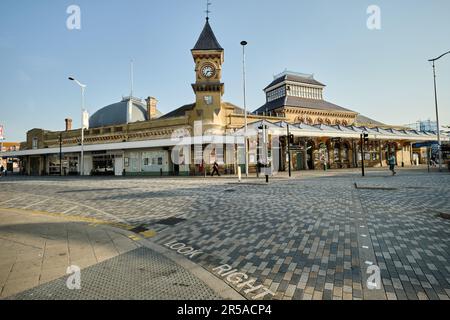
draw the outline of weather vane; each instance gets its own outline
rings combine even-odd
[[[210,12],[209,7],[211,4],[210,0],[206,0],[207,4],[206,5],[206,12],[205,10],[206,14],[206,20],[209,20],[209,13],[211,13],[211,10]]]

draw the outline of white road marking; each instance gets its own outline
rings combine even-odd
[[[62,212],[64,214],[65,214],[73,210],[79,206],[75,206],[73,207],[68,209]]]
[[[46,199],[36,202],[24,207],[21,208],[26,209],[38,204],[48,201],[50,199]]]
[[[26,198],[22,196],[21,196],[19,197],[18,197],[4,201],[0,202],[0,204],[6,203],[22,198]]]

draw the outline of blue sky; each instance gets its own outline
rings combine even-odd
[[[389,124],[403,124],[435,118],[432,73],[428,59],[450,50],[450,0],[344,0],[340,1],[324,0],[309,1],[295,0],[212,0],[211,26],[225,51],[223,78],[225,85],[225,100],[242,106],[241,53],[240,41],[246,39],[249,43],[247,51],[248,106],[252,111],[262,105],[265,99],[262,89],[283,69],[314,74],[316,79],[326,84],[325,99]],[[154,96],[159,100],[159,110],[166,113],[184,104],[194,102],[194,95],[190,86],[194,79],[194,64],[190,53],[204,25],[205,0],[113,0],[1,0],[0,6],[0,122],[5,128],[5,138],[10,141],[21,141],[25,139],[26,130],[38,127],[56,131],[64,128],[64,117],[74,118],[74,127],[79,127],[80,114],[79,89],[66,78],[72,74],[88,85],[86,93],[86,104],[91,114],[103,106],[119,101],[123,95],[129,95],[129,62],[131,58],[135,61],[134,94],[139,97]],[[441,123],[450,126],[450,54],[437,63]],[[371,31],[366,27],[367,7],[373,3],[381,8],[381,30]],[[73,3],[81,7],[81,30],[66,29],[67,7]]]

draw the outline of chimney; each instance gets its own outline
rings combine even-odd
[[[72,130],[72,119],[68,118],[66,118],[65,121],[65,131],[69,131]]]
[[[157,103],[158,101],[153,97],[148,97],[146,100],[147,107],[147,111],[148,119],[151,120],[156,118],[157,114],[157,108],[156,110]]]

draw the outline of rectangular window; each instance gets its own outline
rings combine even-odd
[[[38,149],[38,139],[37,137],[33,137],[32,142],[32,149]]]

